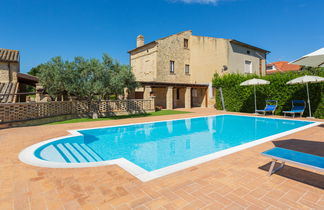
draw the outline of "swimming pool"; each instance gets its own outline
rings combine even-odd
[[[233,115],[219,115],[215,116],[192,118],[137,124],[90,129],[77,130],[71,131],[72,135],[42,142],[32,146],[22,151],[19,157],[24,162],[34,165],[46,167],[84,167],[115,164],[119,165],[142,180],[145,181],[197,164],[238,151],[293,132],[310,127],[315,126],[317,123],[306,121],[289,120],[260,117],[256,117]]]

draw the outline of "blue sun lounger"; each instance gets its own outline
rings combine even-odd
[[[294,118],[296,114],[300,114],[298,115],[302,116],[305,110],[306,104],[304,100],[293,100],[292,103],[292,109],[289,111],[283,111],[285,117],[286,115],[287,114],[291,114]]]
[[[256,110],[256,113],[263,113],[264,115],[268,112],[269,112],[273,113],[271,114],[274,115],[274,113],[277,107],[277,101],[275,100],[266,100],[266,105],[264,109],[262,110]],[[273,104],[274,103],[276,104]]]
[[[324,157],[314,155],[296,151],[277,147],[274,148],[266,151],[262,153],[260,153],[264,156],[272,158],[272,162],[268,173],[269,176],[284,167],[285,163],[286,162],[288,162],[305,167],[323,172],[324,172]],[[281,161],[280,167],[274,168],[275,164],[277,161]]]

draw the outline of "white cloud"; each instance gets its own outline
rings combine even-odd
[[[190,4],[194,3],[205,4],[215,4],[219,2],[220,1],[222,0],[170,0],[173,2],[181,2]]]

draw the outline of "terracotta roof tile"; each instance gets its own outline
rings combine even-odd
[[[266,65],[269,66],[275,66],[275,69],[273,69],[267,70],[268,75],[269,74],[279,72],[296,71],[297,71],[301,70],[301,66],[300,65],[292,64],[291,64],[287,61],[277,61],[279,62],[274,62]]]
[[[19,62],[19,51],[15,50],[6,49],[0,48],[0,61],[17,62]]]

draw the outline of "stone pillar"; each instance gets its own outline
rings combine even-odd
[[[37,83],[36,86],[36,94],[35,101],[38,102],[42,102],[44,97],[43,94],[43,90],[44,90],[43,86],[39,83]]]
[[[186,87],[185,96],[185,107],[186,109],[190,109],[191,107],[191,87]]]
[[[206,108],[207,107],[206,104],[208,99],[206,98],[208,97],[207,94],[207,88],[205,89],[206,88],[202,89],[201,90],[201,91],[203,99],[201,104],[201,108]]]
[[[148,100],[151,98],[151,95],[150,95],[152,91],[152,90],[151,86],[145,86],[144,90],[143,99]]]
[[[168,86],[167,88],[166,101],[166,109],[170,109],[169,110],[173,109],[173,88],[172,86]]]
[[[150,99],[152,100],[151,107],[152,110],[155,110],[155,96],[151,96]]]

